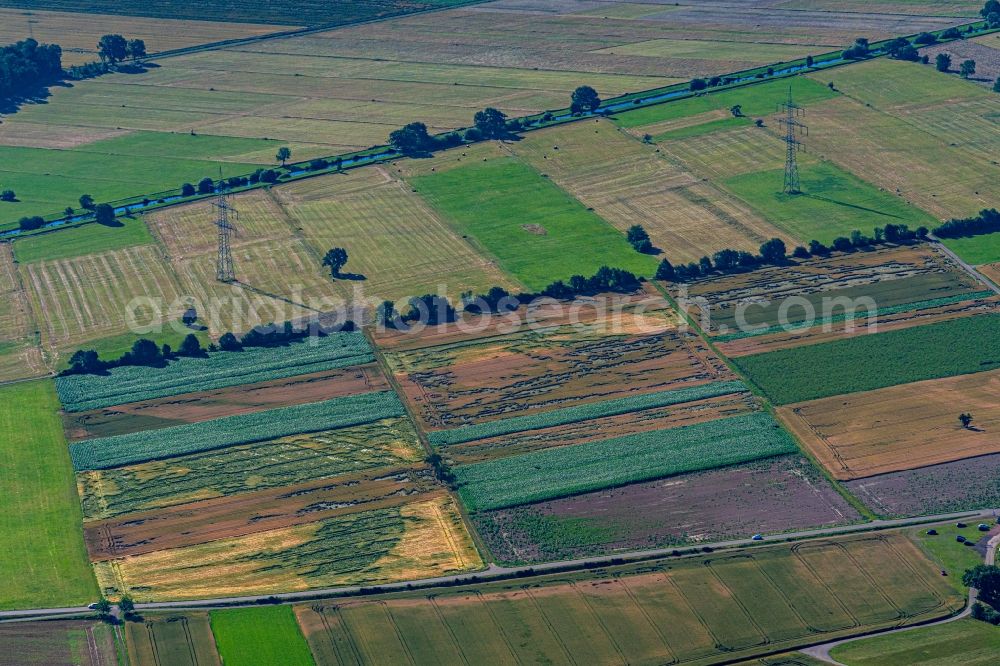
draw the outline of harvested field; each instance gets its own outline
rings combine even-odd
[[[178,615],[145,615],[142,622],[125,623],[126,643],[130,662],[139,666],[217,666],[221,664],[207,613],[194,611]]]
[[[753,382],[760,386],[773,402],[780,405],[931,379],[986,371],[996,368],[1000,362],[1000,346],[996,333],[1000,317],[995,313],[943,321],[927,325],[832,341],[806,347],[798,347],[738,358],[735,362]]]
[[[182,290],[161,251],[156,246],[144,245],[93,255],[28,264],[20,269],[22,278],[30,292],[32,309],[41,329],[43,343],[57,347],[66,348],[127,330],[130,315],[141,325],[163,323],[179,318],[180,312],[169,312],[172,304],[178,303]],[[158,309],[151,308],[148,300],[160,304]]]
[[[438,497],[418,500],[398,507],[366,511],[252,535],[95,563],[98,580],[106,594],[115,596],[130,592],[135,599],[145,601],[186,599],[251,594],[266,594],[353,584],[369,584],[432,577],[476,569],[483,566],[453,502],[443,491]]]
[[[381,167],[358,170],[342,175],[315,178],[271,190],[292,225],[320,257],[332,247],[345,247],[351,255],[347,270],[365,277],[362,286],[367,299],[396,300],[438,291],[443,286],[454,301],[464,292],[484,293],[494,285],[516,290],[520,285],[499,270],[495,263],[481,256],[400,180]]]
[[[1000,505],[1000,455],[995,454],[921,468],[885,474],[869,478],[849,481],[843,485],[881,517],[896,517],[942,513],[994,507]]]
[[[946,44],[941,44],[921,49],[921,53],[929,56],[933,63],[938,53],[948,54],[952,59],[952,71],[957,72],[960,63],[970,58],[976,62],[976,72],[968,79],[989,89],[1000,75],[1000,40],[993,34],[969,40],[959,40]]]
[[[822,399],[779,409],[779,414],[818,460],[838,479],[847,480],[926,466],[1000,452],[1000,441],[994,432],[1000,429],[1000,372],[993,371],[914,383],[861,393]],[[976,417],[971,428],[965,428],[959,423],[956,409],[972,413]]]
[[[571,325],[515,332],[508,335],[468,340],[428,348],[387,352],[387,360],[420,422],[428,429],[450,428],[577,404],[734,379],[723,363],[693,334],[674,327],[672,310],[662,312],[658,333],[610,335]],[[651,313],[645,313],[649,323],[656,321]]]
[[[25,9],[0,9],[0,43],[11,43],[28,36],[29,29],[36,40],[42,43],[57,43],[63,48],[62,61],[65,66],[98,60],[96,45],[101,36],[110,33],[123,34],[129,39],[138,38],[143,39],[150,53],[192,46],[205,43],[265,34],[279,30],[275,26],[238,22],[222,22],[199,20],[178,20],[174,13],[155,19],[76,11],[45,11],[43,5],[71,9],[61,2],[41,3],[30,2]],[[102,2],[92,9],[108,11],[108,3]],[[15,1],[2,3],[8,7],[19,4]]]
[[[404,415],[403,407],[395,393],[384,391],[346,396],[330,400],[225,417],[209,421],[75,442],[69,446],[76,471],[104,469],[224,448],[234,445],[266,441],[305,432],[316,432],[366,424],[390,417]]]
[[[862,518],[808,461],[800,456],[788,455],[742,464],[738,466],[685,474],[662,480],[635,484],[522,507],[477,513],[473,521],[493,556],[504,563],[549,561],[693,543],[746,537],[749,533],[772,533],[848,523]]]
[[[722,342],[770,333],[770,327],[782,333],[782,307],[786,308],[784,319],[792,326],[814,319],[813,324],[819,324],[845,314],[844,304],[823,306],[838,298],[856,299],[866,297],[872,299],[874,307],[880,311],[955,297],[970,299],[985,289],[932,244],[919,244],[908,246],[882,247],[869,251],[835,255],[828,258],[817,257],[778,267],[764,267],[750,272],[709,278],[688,285],[686,297],[692,301],[691,315],[697,320],[709,322],[709,330]],[[869,312],[864,305],[858,307],[858,317],[867,321]],[[738,321],[740,317],[751,330],[743,330]],[[790,298],[795,298],[797,305],[788,308]],[[811,319],[805,303],[814,311]],[[705,299],[707,306],[696,300]]]
[[[2,243],[0,247],[0,381],[20,379],[45,374],[46,370],[40,349],[37,344],[33,315],[16,266],[10,244]]]
[[[759,400],[748,393],[735,393],[712,398],[602,418],[598,421],[586,421],[488,438],[439,448],[439,453],[453,465],[468,464],[523,454],[542,449],[579,444],[605,439],[692,425],[752,412],[760,410]]]
[[[107,375],[69,375],[58,379],[56,383],[64,408],[68,411],[80,411],[189,393],[192,386],[206,390],[233,387],[368,363],[374,360],[370,346],[362,333],[349,331],[322,337],[313,336],[301,341],[278,347],[248,348],[238,352],[212,352],[203,357],[184,357],[151,371],[148,367],[124,366],[110,370]]]
[[[360,598],[296,607],[297,617],[315,654],[322,663],[347,663],[386,660],[417,663],[484,663],[565,662],[589,663],[707,663],[744,658],[883,626],[900,625],[947,614],[962,606],[961,595],[943,582],[932,564],[903,536],[895,534],[759,549],[752,552],[656,562],[579,574],[562,574],[535,579],[530,587],[517,582],[470,586],[459,589],[389,596],[375,600]],[[836,588],[823,583],[835,578],[840,582]]]
[[[573,446],[547,449],[517,456],[457,467],[454,471],[460,487],[459,494],[470,511],[497,509],[546,500],[694,471],[725,466],[795,452],[794,443],[768,413],[754,413],[683,427],[600,440]]]
[[[471,161],[444,171],[409,177],[407,182],[461,234],[469,236],[477,248],[496,260],[499,266],[531,290],[539,290],[558,279],[568,280],[573,275],[593,275],[602,265],[628,270],[640,276],[650,276],[655,272],[656,262],[651,256],[638,253],[627,242],[624,235],[610,226],[604,219],[517,158],[501,156],[479,162]],[[453,159],[455,151],[451,151],[442,159]]]
[[[331,370],[263,382],[125,404],[84,412],[63,412],[64,429],[69,440],[75,440],[104,437],[209,420],[291,405],[309,403],[361,393],[389,390],[389,384],[375,364]]]
[[[321,479],[298,485],[288,484],[280,487],[216,499],[191,502],[172,508],[128,514],[119,518],[85,524],[84,535],[92,561],[100,561],[246,536],[365,511],[378,510],[407,504],[438,489],[429,470],[383,468],[375,471],[328,479]]]
[[[220,497],[224,497],[360,473],[365,470],[420,462],[423,455],[415,430],[406,418],[398,417],[331,431],[292,436],[268,442],[241,445],[164,460],[111,469],[82,472],[76,477],[86,520],[95,520]]]
[[[92,621],[70,621],[19,622],[0,625],[0,643],[6,648],[0,656],[0,666],[52,666],[56,665],[77,666],[114,666],[118,665],[114,629],[106,624]]]
[[[754,251],[765,241],[783,234],[736,199],[710,185],[701,182],[689,173],[664,159],[655,147],[646,145],[621,131],[610,121],[601,119],[593,122],[577,123],[532,133],[510,147],[515,153],[623,232],[633,225],[641,224],[649,234],[654,246],[661,249],[672,262],[690,262],[724,248]],[[792,242],[788,236],[782,236],[787,244]]]

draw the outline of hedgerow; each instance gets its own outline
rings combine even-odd
[[[370,346],[361,332],[342,332],[324,337],[313,337],[307,342],[294,343],[282,347],[245,349],[238,352],[210,352],[206,357],[181,358],[161,368],[130,366],[114,368],[103,375],[71,375],[56,378],[56,386],[59,397],[66,411],[75,412],[199,391],[209,390],[277,379],[372,362],[374,357]]]
[[[698,386],[597,402],[536,414],[517,417],[429,433],[429,441],[435,445],[452,445],[497,436],[562,425],[699,400],[748,390],[744,383],[737,381],[711,383]]]
[[[313,403],[226,417],[214,420],[77,442],[69,446],[74,468],[79,471],[111,468],[142,462],[223,448],[233,445],[264,441],[296,434],[354,426],[404,414],[403,405],[391,390],[344,397],[318,403]]]
[[[797,451],[791,437],[764,411],[674,429],[648,432],[582,444],[549,449],[517,456],[457,467],[454,472],[460,486],[459,493],[471,511],[495,509],[530,503],[693,471],[714,468]]]

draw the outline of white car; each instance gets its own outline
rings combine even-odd
[[[760,534],[756,534],[751,537],[752,540],[757,541],[763,541],[764,537]]]

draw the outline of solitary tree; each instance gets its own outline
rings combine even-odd
[[[968,429],[973,421],[973,416],[969,413],[963,413],[958,416],[961,423],[962,427]]]
[[[119,608],[124,615],[129,616],[134,612],[135,608],[135,604],[131,597],[126,595],[122,596],[118,603]]]
[[[386,300],[379,305],[376,312],[377,322],[386,328],[396,328],[399,321],[399,315],[392,300]]]
[[[389,144],[398,151],[407,155],[417,155],[429,152],[434,147],[434,139],[429,135],[426,124],[420,122],[412,122],[389,134]]]
[[[761,245],[759,249],[762,258],[765,262],[773,264],[782,264],[786,259],[786,247],[783,241],[779,238],[772,238]]]
[[[113,65],[126,59],[129,54],[129,45],[126,39],[122,36],[118,34],[108,34],[101,37],[98,43],[98,54],[103,63]]]
[[[578,113],[584,111],[595,111],[600,105],[601,101],[595,89],[589,86],[584,85],[576,88],[573,92],[571,98],[571,113]]]
[[[0,194],[0,201],[11,202],[16,201],[16,195],[14,190],[10,189],[5,189]]]
[[[78,350],[69,358],[70,372],[78,374],[86,374],[99,372],[103,369],[103,365],[100,360],[97,352],[93,350]]]
[[[178,350],[178,354],[182,356],[195,357],[202,356],[204,352],[200,341],[196,335],[190,332],[183,340]]]
[[[219,338],[219,348],[224,351],[238,351],[242,349],[242,345],[240,342],[232,332],[226,332]]]
[[[744,116],[742,109],[742,104],[736,104],[731,107],[730,110],[731,115],[738,118]]]
[[[489,107],[476,113],[474,117],[474,124],[476,129],[481,133],[484,138],[501,138],[506,135],[507,130],[506,125],[507,116],[499,110],[493,107]]]
[[[210,178],[206,177],[201,180],[198,185],[197,191],[201,194],[209,194],[215,191],[215,186],[214,181]]]
[[[675,270],[671,263],[665,258],[660,262],[655,275],[655,279],[666,281],[673,281],[676,275]]]
[[[97,205],[94,210],[95,214],[95,219],[97,223],[105,225],[110,225],[114,223],[115,217],[114,209],[111,205],[104,203]]]
[[[95,605],[94,610],[103,618],[107,617],[110,614],[112,606],[108,600],[102,597]]]
[[[348,252],[343,248],[333,248],[326,253],[322,261],[322,265],[330,268],[332,278],[336,279],[341,276],[340,270],[346,265],[348,258]]]
[[[290,148],[286,146],[281,146],[278,150],[275,156],[276,159],[281,162],[281,166],[285,166],[286,162],[291,156],[291,152]]]
[[[960,68],[960,76],[966,79],[976,72],[976,61],[968,59],[961,63]]]
[[[146,57],[147,54],[146,47],[144,40],[136,38],[128,41],[128,47],[127,45],[128,55],[134,60],[138,60]]]
[[[184,312],[182,316],[182,322],[185,326],[190,327],[194,325],[197,320],[198,316],[197,311],[194,305],[189,305]]]
[[[952,61],[950,55],[943,53],[938,53],[935,60],[935,65],[938,72],[948,72],[950,69]]]
[[[79,199],[79,203],[81,207],[87,210],[92,210],[95,205],[94,200],[91,195],[87,194],[83,194]]]

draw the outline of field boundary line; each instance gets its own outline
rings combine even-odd
[[[614,636],[609,630],[599,614],[593,608],[588,598],[583,593],[575,581],[570,581],[570,587],[574,592],[576,596],[580,598],[589,613],[596,622],[621,660],[621,664],[628,664],[628,660],[625,656],[620,646]]]
[[[359,665],[364,664],[363,653],[358,640],[354,635],[346,616],[342,611],[340,606],[335,605],[331,608],[336,614],[348,643]],[[339,657],[340,651],[337,647],[334,632],[326,613],[326,607],[318,614],[321,616],[323,624],[330,637],[333,648],[335,652]]]
[[[837,543],[836,547],[843,551],[856,570],[864,576],[878,593],[888,604],[892,608],[896,611],[897,616],[895,619],[900,622],[905,621],[907,616],[893,598],[882,589],[875,578],[858,560],[844,543]],[[873,539],[879,543],[883,542],[881,535],[874,535],[858,541]]]
[[[549,618],[548,618],[536,599],[531,593],[529,585],[522,585],[521,589],[528,599],[554,639],[568,659],[568,663],[577,666],[578,663],[568,648],[562,636],[556,631]]]
[[[880,538],[883,544],[903,566],[911,572],[915,579],[919,580],[920,584],[938,603],[934,606],[914,614],[906,614],[906,618],[914,618],[944,606],[946,602],[936,591],[932,589],[925,579],[914,569],[909,560],[900,553],[894,543],[890,540],[885,538]]]
[[[454,632],[452,628],[445,619],[438,606],[435,599],[436,595],[430,594],[427,598],[435,616],[445,629],[462,662],[468,666],[471,666],[470,662],[465,653],[460,642]]]
[[[816,569],[811,563],[807,561],[802,551],[802,546],[807,544],[796,544],[789,550],[809,572],[816,584],[826,591],[827,594],[843,611],[846,617],[850,619],[854,624],[844,630],[855,629],[864,626],[854,614],[834,592],[826,582],[817,574]],[[822,540],[817,543],[809,544],[820,548],[825,548],[829,547],[831,542]]]
[[[660,640],[671,658],[669,664],[679,663],[679,658],[670,645],[659,626],[651,617],[644,606],[639,602],[632,591],[621,577],[616,577],[615,581],[624,591],[632,604],[653,629],[657,636]]]
[[[753,615],[740,599],[738,595],[719,575],[712,564],[717,560],[713,559],[705,559],[704,566],[710,573],[712,577],[728,592],[729,598],[740,610],[746,617],[749,623],[760,636],[761,642],[742,647],[732,647],[731,651],[737,651],[745,649],[750,649],[758,646],[769,645],[773,643],[770,637],[757,622],[754,618]],[[745,558],[752,562],[752,553],[742,553],[730,556],[726,559],[734,559]]]
[[[523,661],[513,647],[502,624],[497,618],[490,602],[486,600],[480,591],[476,590],[474,595],[486,610],[490,620],[497,629],[500,636],[506,648],[517,663],[523,663]]]

